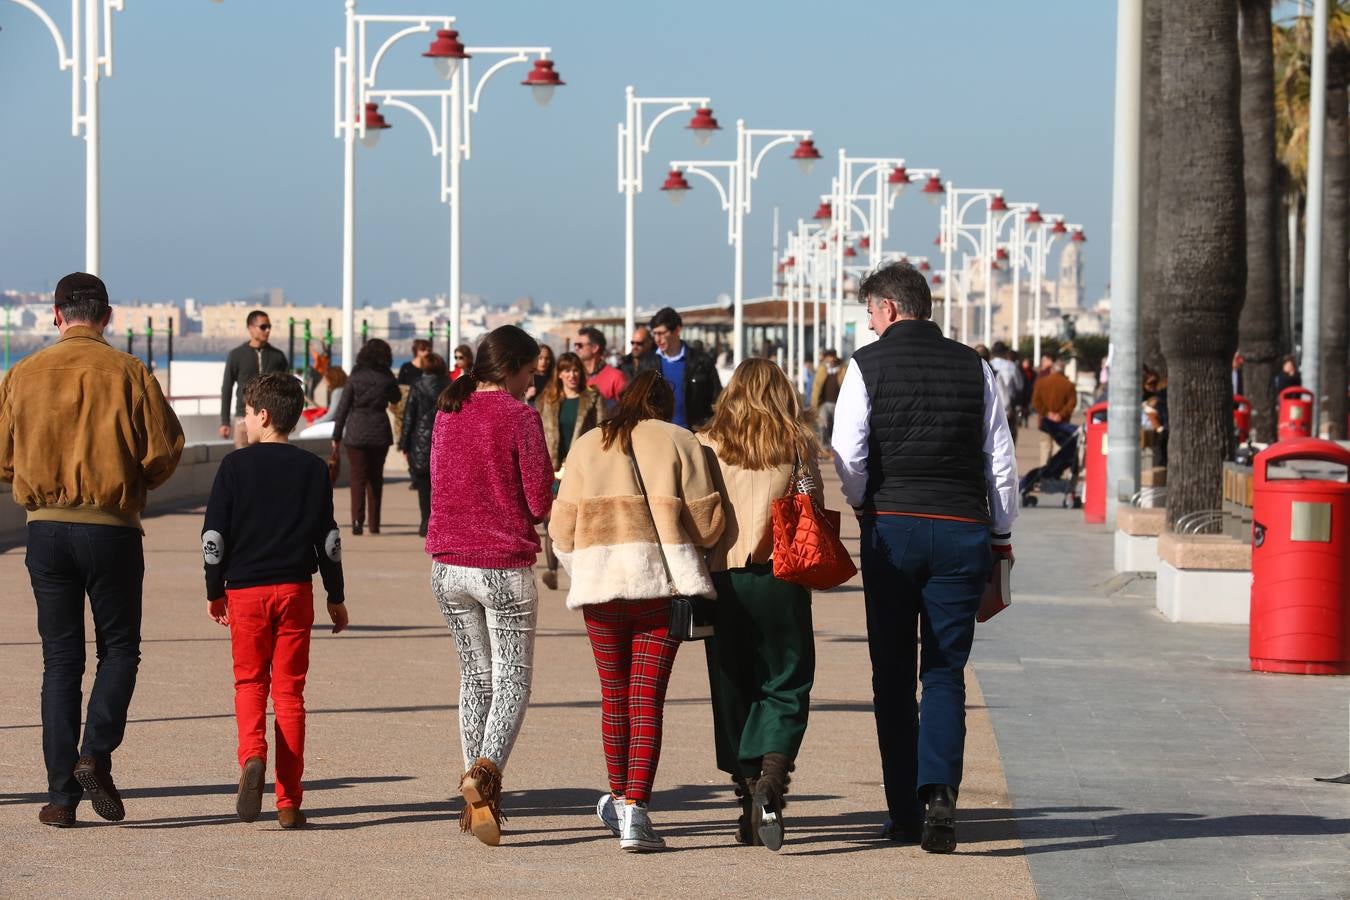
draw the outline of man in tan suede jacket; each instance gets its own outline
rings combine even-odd
[[[54,295],[54,318],[61,340],[17,363],[0,383],[0,479],[12,483],[14,500],[28,510],[27,565],[36,602],[44,662],[41,708],[49,800],[38,816],[41,823],[65,828],[75,823],[75,807],[87,792],[96,812],[104,819],[120,821],[126,813],[111,775],[111,755],[121,742],[138,669],[144,564],[140,518],[148,491],[166,482],[177,466],[185,442],[181,426],[152,375],[137,359],[111,348],[102,335],[112,314],[105,285],[94,275],[74,272],[59,281]],[[99,662],[89,701],[82,745],[80,741],[81,682],[85,667],[84,600],[87,592],[95,625]]]

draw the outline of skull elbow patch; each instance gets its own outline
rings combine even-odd
[[[202,548],[204,561],[208,565],[220,565],[223,559],[224,551],[224,542],[223,537],[217,530],[207,530],[202,535]]]
[[[341,562],[341,542],[339,529],[335,528],[328,533],[324,545],[324,550],[327,556],[332,562],[337,563]]]

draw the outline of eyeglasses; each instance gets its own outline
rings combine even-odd
[[[572,346],[575,349],[581,350],[591,345],[589,342],[574,342]]]
[[[639,347],[646,346],[647,341],[639,341],[635,340],[630,342],[630,346]]]
[[[651,333],[654,338],[661,338],[666,336],[672,333],[668,330],[664,329],[660,329],[658,330],[653,330]]]

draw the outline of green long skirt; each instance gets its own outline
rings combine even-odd
[[[717,766],[731,776],[759,776],[762,756],[773,751],[796,759],[807,723],[815,660],[810,592],[805,588],[773,578],[771,563],[712,574],[717,593],[716,634],[705,642],[713,710]]]

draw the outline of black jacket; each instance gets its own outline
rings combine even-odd
[[[429,475],[432,439],[439,395],[450,382],[447,375],[424,374],[411,386],[404,409],[403,420],[398,449],[406,453],[409,472],[415,475]]]
[[[246,342],[230,351],[227,357],[222,386],[220,410],[221,424],[230,425],[231,395],[234,397],[235,416],[240,417],[244,416],[243,392],[246,385],[260,374],[280,373],[289,372],[289,363],[285,353],[267,343],[255,349]]]
[[[705,424],[712,418],[714,404],[721,392],[722,386],[713,358],[708,354],[697,351],[685,342],[685,403],[686,413],[691,428],[696,428]],[[659,351],[654,351],[641,357],[636,372],[651,370],[661,372],[661,357]]]
[[[387,369],[357,368],[348,380],[337,410],[333,434],[333,441],[344,441],[348,446],[369,448],[388,447],[394,442],[388,412],[389,404],[397,402],[401,397],[396,379]]]

